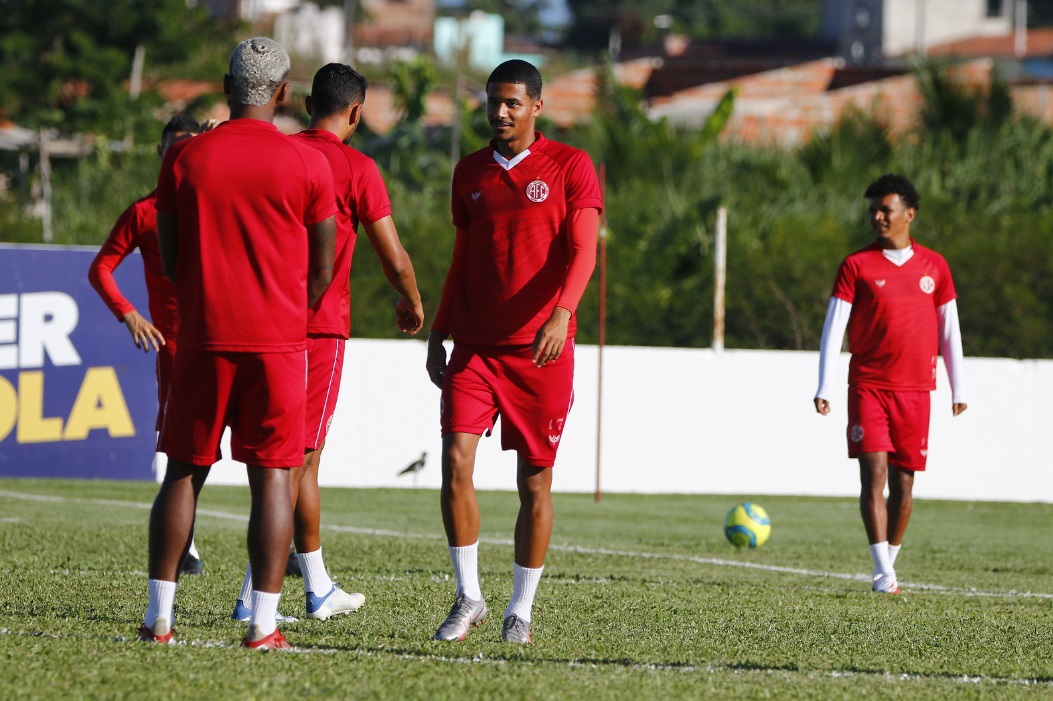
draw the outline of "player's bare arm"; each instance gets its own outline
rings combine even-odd
[[[335,218],[331,216],[327,220],[307,226],[309,251],[308,286],[308,306],[312,307],[321,297],[329,286],[332,280],[335,256],[335,243],[336,231]]]
[[[424,312],[411,260],[401,243],[392,217],[388,215],[373,223],[365,223],[364,228],[379,259],[388,282],[401,295],[395,307],[397,326],[410,335],[416,335],[424,325]]]
[[[157,226],[159,241],[159,250],[163,271],[170,280],[175,280],[176,266],[179,252],[178,229],[178,223],[176,219],[161,212],[157,212]]]
[[[141,349],[145,352],[149,352],[151,345],[156,353],[160,347],[165,345],[165,339],[159,330],[148,320],[136,311],[134,310],[125,314],[123,321],[131,334],[136,347]]]
[[[567,338],[569,321],[572,315],[571,310],[556,305],[550,317],[538,331],[532,346],[532,362],[539,367],[543,367],[547,363],[556,360],[561,354]]]
[[[426,367],[431,382],[441,389],[442,388],[447,364],[447,357],[446,350],[443,344],[447,337],[446,335],[433,330],[429,335],[427,352]]]

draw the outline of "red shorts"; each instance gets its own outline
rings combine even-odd
[[[857,458],[861,453],[878,452],[887,452],[890,463],[907,470],[924,472],[926,465],[930,416],[930,391],[896,391],[854,387],[850,386],[848,394],[848,428],[847,433],[849,458]]]
[[[326,337],[313,338],[309,337],[307,341],[307,380],[305,438],[305,450],[316,450],[323,445],[331,425],[339,392],[344,360],[345,342],[344,338]]]
[[[497,347],[481,347],[455,343],[447,369],[442,393],[441,418],[442,433],[467,433],[479,435],[491,430],[500,414],[502,425],[502,450],[517,450],[521,459],[536,467],[553,466],[573,397],[574,343],[569,338],[559,358],[539,368],[531,362],[531,346]]]
[[[280,468],[297,467],[303,463],[306,360],[304,351],[281,353],[251,353],[217,352],[183,348],[177,353],[164,422],[159,439],[159,447],[171,459],[202,466],[213,465],[220,457],[220,440],[225,426],[231,426],[231,458],[251,465]]]
[[[155,372],[157,383],[158,410],[155,425],[155,431],[160,431],[164,421],[165,410],[177,347],[174,339],[166,340],[166,344],[159,349],[156,355]]]

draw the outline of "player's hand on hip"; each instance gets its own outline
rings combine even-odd
[[[404,297],[401,297],[395,306],[396,318],[396,322],[401,331],[405,332],[412,336],[415,335],[422,329],[424,321],[424,313],[422,305],[419,301],[415,303]]]
[[[952,412],[953,416],[957,416],[964,412],[969,406],[965,403],[952,403]]]
[[[550,317],[536,334],[532,349],[532,362],[538,367],[542,367],[547,363],[558,359],[561,354],[567,338],[569,322],[571,315],[570,311],[562,307],[556,306]]]
[[[433,331],[428,340],[426,367],[431,382],[441,389],[442,389],[447,367],[447,361],[446,350],[443,344],[444,338]]]
[[[824,399],[816,397],[814,400],[814,404],[817,412],[823,415],[828,415],[830,412],[830,405],[828,401]]]
[[[165,340],[161,332],[139,313],[133,310],[125,315],[123,320],[131,334],[136,347],[140,348],[145,352],[149,352],[151,345],[155,352],[159,351],[159,347],[165,345]]]

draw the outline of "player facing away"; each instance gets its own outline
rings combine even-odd
[[[358,226],[361,221],[389,282],[400,296],[395,306],[396,323],[404,331],[414,336],[424,324],[423,308],[410,258],[402,245],[392,218],[392,209],[387,190],[374,161],[348,145],[360,121],[367,87],[366,79],[349,66],[331,62],[314,75],[311,95],[306,98],[306,108],[311,118],[308,129],[292,137],[323,153],[332,171],[336,196],[336,251],[332,284],[310,310],[307,323],[308,375],[303,464],[292,474],[292,500],[294,507],[294,540],[306,597],[306,617],[325,620],[334,615],[354,613],[366,600],[363,594],[346,592],[332,582],[323,560],[320,539],[321,504],[318,481],[319,462],[338,399],[344,359],[345,340],[350,337],[351,315],[350,273]],[[245,604],[252,588],[252,571],[249,565],[233,618],[246,621],[252,613]]]
[[[542,108],[542,78],[534,66],[519,59],[500,64],[486,81],[487,115],[493,138],[489,146],[462,159],[454,170],[452,208],[456,235],[453,256],[428,343],[427,368],[431,381],[441,388],[442,468],[441,511],[457,585],[456,601],[434,636],[440,640],[464,640],[471,626],[481,624],[489,612],[480,588],[477,563],[480,516],[473,481],[476,452],[481,435],[491,430],[499,414],[502,422],[502,448],[517,452],[517,483],[520,505],[515,531],[512,598],[504,614],[502,640],[529,644],[531,609],[551,537],[553,518],[551,495],[552,469],[573,396],[575,310],[595,266],[598,219],[602,203],[595,168],[586,153],[550,140],[535,130],[535,121]],[[451,335],[455,343],[448,363],[443,341]]]
[[[139,639],[170,642],[178,564],[187,546],[198,495],[212,465],[218,459],[221,433],[229,425],[232,459],[246,463],[251,502],[247,541],[255,580],[250,602],[252,613],[242,647],[279,650],[290,646],[276,626],[276,615],[292,531],[291,470],[303,464],[307,312],[332,280],[336,209],[330,170],[322,154],[280,133],[272,123],[276,107],[287,95],[290,60],[285,51],[271,39],[256,36],[239,44],[231,55],[229,74],[223,78],[232,118],[206,134],[172,146],[163,163],[158,184],[158,227],[164,272],[175,281],[179,316],[179,348],[160,443],[170,460],[150,517],[149,602]]]
[[[909,230],[919,208],[919,196],[913,184],[902,175],[887,174],[870,184],[864,195],[868,200],[870,223],[877,241],[845,258],[838,269],[822,333],[818,389],[813,403],[820,414],[829,414],[836,365],[846,328],[851,356],[848,383],[848,457],[859,459],[861,484],[860,508],[874,564],[872,591],[893,594],[900,592],[894,567],[912,512],[912,492],[915,474],[926,468],[930,414],[930,394],[936,383],[937,353],[942,354],[951,386],[953,416],[965,412],[962,347],[955,290],[949,266],[941,255],[916,243]],[[887,502],[882,499],[887,482],[889,494]]]
[[[158,409],[155,430],[160,430],[177,346],[177,316],[174,285],[164,274],[160,259],[156,221],[156,190],[131,204],[121,215],[89,267],[88,280],[117,319],[126,325],[136,346],[147,353],[151,348],[156,352],[155,371],[157,382]],[[141,251],[147,290],[150,320],[143,316],[121,292],[113,275],[114,270],[137,248]],[[163,129],[157,154],[163,159],[171,144],[203,132],[200,124],[185,114],[171,117]],[[192,536],[188,552],[181,566],[183,574],[202,574],[203,566]]]

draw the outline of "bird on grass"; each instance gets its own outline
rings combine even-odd
[[[425,450],[421,455],[419,459],[413,462],[408,465],[398,473],[398,476],[409,474],[414,474],[422,470],[425,465],[427,453]]]

